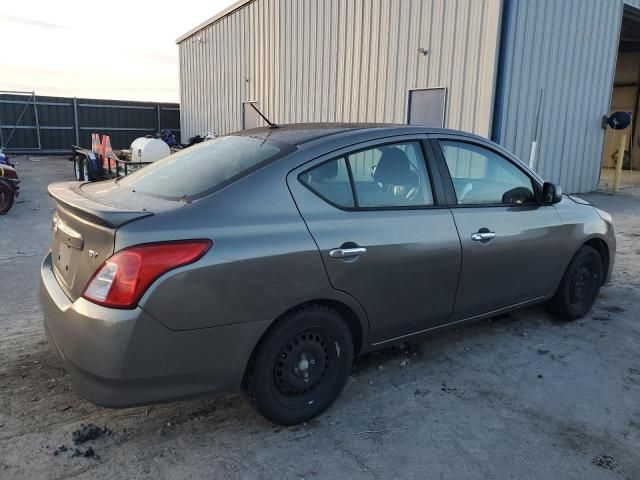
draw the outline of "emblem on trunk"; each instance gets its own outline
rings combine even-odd
[[[98,252],[95,251],[90,249],[88,253],[90,258],[97,258],[98,256]]]

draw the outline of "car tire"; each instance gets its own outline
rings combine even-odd
[[[250,401],[264,417],[276,424],[287,426],[308,421],[325,411],[341,393],[347,381],[351,369],[354,349],[350,329],[336,311],[324,305],[310,304],[290,311],[274,323],[257,345],[247,367],[244,383],[244,388]]]
[[[555,294],[548,303],[549,308],[555,315],[564,320],[571,321],[582,317],[590,311],[598,295],[603,277],[603,266],[601,257],[597,250],[590,246],[584,245],[576,253],[569,264]]]
[[[92,180],[92,178],[90,170],[89,160],[90,159],[86,158],[82,161],[82,172],[83,180],[88,182]]]
[[[84,181],[83,168],[83,159],[80,157],[76,156],[73,160],[74,176],[76,181]]]
[[[12,207],[14,202],[15,197],[15,193],[13,187],[9,183],[5,181],[0,179],[0,215],[6,214]]]

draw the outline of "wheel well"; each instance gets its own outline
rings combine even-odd
[[[599,254],[601,258],[602,262],[603,271],[602,280],[604,282],[606,278],[609,266],[610,259],[609,250],[607,244],[602,239],[596,238],[592,238],[583,244],[590,246],[595,249]]]
[[[280,318],[292,311],[292,310],[311,305],[323,305],[336,311],[346,322],[351,334],[354,350],[354,356],[358,354],[362,348],[363,333],[361,324],[357,315],[350,307],[343,303],[338,301],[327,299],[318,299],[302,303],[295,306],[282,313],[279,317],[274,320],[274,324]],[[247,372],[255,354],[256,349],[266,335],[274,326],[273,322],[262,335],[256,344],[245,368],[245,372],[243,378],[243,385],[246,380]]]
[[[326,299],[320,299],[305,303],[308,304],[319,304],[324,305],[337,311],[340,316],[345,320],[350,330],[352,338],[354,350],[354,355],[357,355],[361,351],[363,336],[362,327],[359,319],[357,315],[350,307],[343,303],[338,301]]]
[[[302,303],[295,306],[282,313],[275,321],[287,314],[293,310],[306,306],[313,305],[323,305],[336,311],[340,316],[346,322],[351,334],[354,348],[354,355],[357,355],[361,349],[363,337],[362,327],[359,319],[357,315],[350,307],[343,303],[338,301],[327,299],[318,299]],[[272,325],[267,331],[274,326]]]

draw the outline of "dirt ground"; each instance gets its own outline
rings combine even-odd
[[[71,178],[71,165],[64,159],[17,158],[24,189],[18,203],[0,222],[0,479],[97,478],[351,479],[426,478],[453,479],[640,479],[640,190],[617,195],[594,194],[585,197],[614,215],[619,249],[612,283],[604,288],[591,315],[572,324],[555,321],[539,307],[428,337],[401,348],[392,348],[357,359],[350,381],[341,397],[327,413],[306,425],[289,428],[275,427],[254,412],[241,395],[220,396],[133,409],[111,410],[94,406],[79,397],[47,347],[37,297],[39,263],[48,247],[52,203],[46,195],[47,183]],[[74,456],[71,435],[82,424],[93,423],[113,431],[80,447],[92,446],[98,457]],[[55,448],[65,445],[71,450],[54,455]]]

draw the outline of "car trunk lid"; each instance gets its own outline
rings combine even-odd
[[[182,202],[170,202],[125,191],[118,186],[116,182],[102,182],[94,184],[80,184],[76,182],[52,183],[48,189],[50,195],[56,202],[56,211],[53,218],[51,253],[54,273],[59,283],[71,300],[75,301],[82,293],[87,283],[102,263],[114,253],[115,238],[117,229],[124,224],[144,218],[165,210],[181,206]]]

